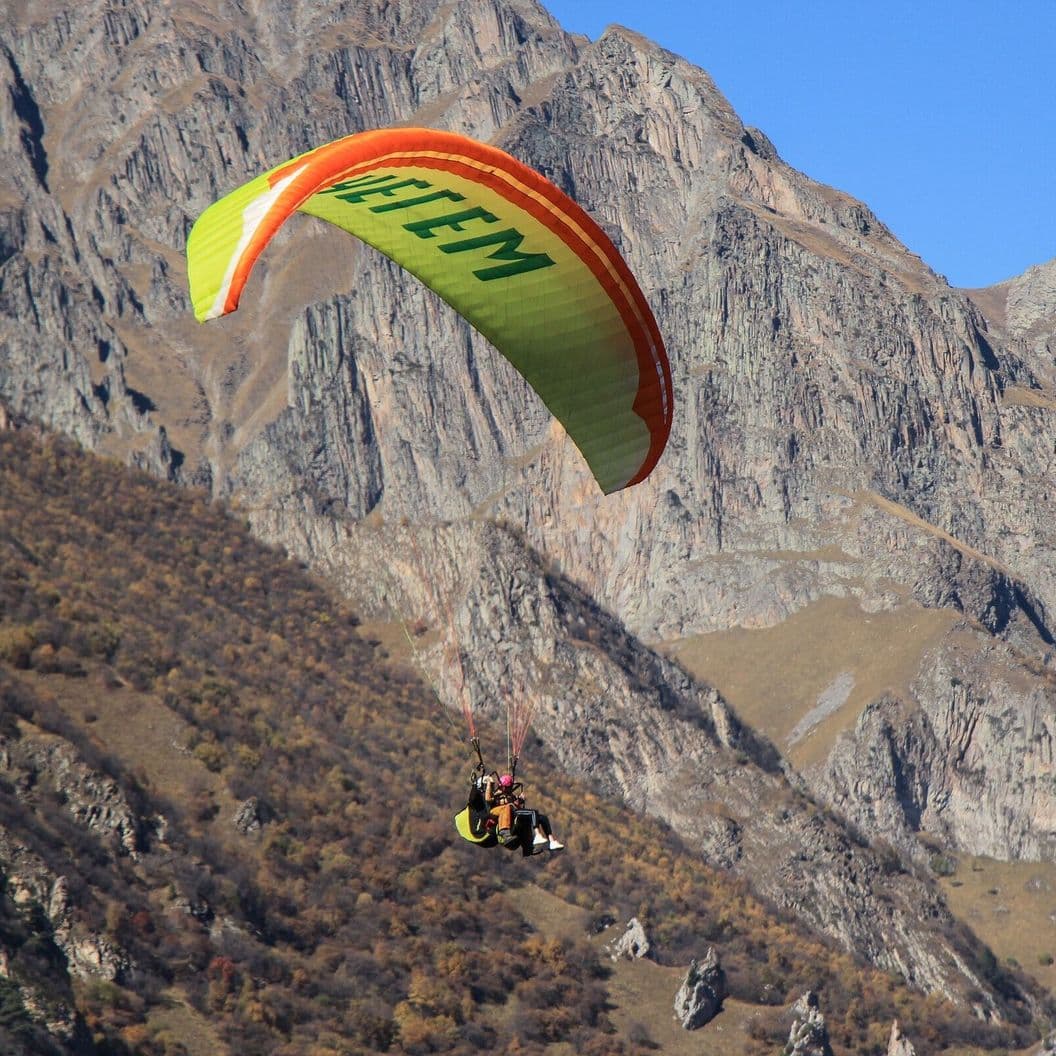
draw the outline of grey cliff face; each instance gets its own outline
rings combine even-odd
[[[745,128],[704,72],[617,26],[593,44],[567,34],[531,0],[403,2],[212,4],[198,11],[149,3],[11,4],[0,5],[13,32],[0,50],[0,404],[77,437],[80,442],[233,501],[262,537],[313,563],[378,620],[423,612],[437,629],[449,604],[471,676],[462,688],[439,646],[426,658],[449,701],[467,692],[484,713],[512,687],[537,702],[537,731],[571,771],[672,822],[709,860],[744,872],[760,890],[845,944],[927,988],[956,994],[979,985],[963,954],[938,933],[947,911],[925,880],[897,871],[806,798],[803,782],[708,689],[642,646],[736,627],[771,628],[823,598],[853,599],[869,611],[903,611],[910,603],[952,610],[965,626],[912,674],[906,694],[879,694],[809,782],[870,836],[882,835],[915,854],[915,833],[932,826],[958,847],[1008,856],[1051,854],[1056,788],[1046,781],[1053,695],[1048,683],[1056,596],[1049,486],[1055,466],[1052,264],[987,293],[957,292],[907,251],[864,205],[789,168],[760,131]],[[602,500],[577,455],[512,368],[437,298],[368,249],[314,222],[290,224],[258,265],[239,313],[205,328],[193,323],[186,300],[183,249],[191,222],[210,201],[274,163],[334,137],[396,121],[452,129],[497,142],[572,193],[618,243],[653,305],[672,357],[678,412],[668,452],[645,485]]]
[[[1022,276],[1009,281],[1006,306],[1008,326],[1017,337],[1028,336],[1039,337],[1047,331],[1051,334],[1056,326],[1056,260],[1030,267]]]
[[[916,849],[915,835],[923,830],[966,852],[1002,859],[1050,860],[1056,848],[1056,814],[1052,798],[1053,726],[1052,688],[1044,673],[1026,670],[1005,643],[989,641],[978,631],[963,626],[931,652],[912,690],[913,703],[885,696],[866,707],[853,730],[840,739],[814,782],[827,800],[865,832],[881,831],[910,851]]]

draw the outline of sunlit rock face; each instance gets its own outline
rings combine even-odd
[[[978,982],[925,924],[938,897],[924,882],[894,874],[835,818],[777,805],[804,792],[799,778],[737,720],[723,696],[641,646],[780,625],[825,599],[842,598],[867,613],[949,609],[954,634],[859,704],[831,746],[808,723],[782,753],[807,745],[815,793],[858,823],[866,840],[881,835],[913,855],[918,829],[934,829],[953,846],[1010,856],[1048,854],[1056,802],[1047,776],[1054,573],[1050,483],[1055,461],[1052,264],[989,291],[957,292],[900,244],[868,207],[789,168],[762,131],[746,128],[703,71],[618,26],[593,42],[567,34],[532,0],[283,3],[185,5],[8,3],[0,76],[0,404],[157,473],[229,499],[265,538],[308,561],[353,597],[369,619],[420,618],[461,649],[470,675],[459,684],[440,646],[422,659],[449,697],[467,693],[486,714],[512,690],[537,701],[537,731],[569,769],[678,826],[712,862],[728,865],[846,945],[928,987],[955,993]],[[677,408],[671,442],[655,473],[641,487],[602,499],[576,451],[511,367],[443,303],[390,263],[322,223],[296,217],[259,262],[238,314],[204,327],[192,321],[182,255],[190,223],[209,202],[272,164],[340,135],[396,122],[451,129],[498,144],[551,178],[594,216],[626,256],[654,309],[672,360]],[[800,646],[802,664],[820,664],[845,629],[837,620]],[[671,773],[686,773],[703,810],[670,811]],[[788,691],[773,703],[806,718],[819,697]],[[873,883],[899,891],[879,906]]]
[[[907,1037],[902,1032],[896,1019],[892,1024],[892,1029],[889,1038],[889,1043],[887,1052],[887,1056],[916,1056],[916,1051],[914,1047]]]
[[[809,991],[792,1005],[791,1011],[793,1021],[785,1051],[791,1056],[833,1056],[824,1016],[820,1010],[817,995]]]

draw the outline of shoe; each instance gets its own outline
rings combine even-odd
[[[547,846],[548,842],[546,837],[537,833],[536,833],[533,840],[533,848],[542,848]]]
[[[552,837],[549,840],[549,849],[553,854],[564,849],[564,845]]]

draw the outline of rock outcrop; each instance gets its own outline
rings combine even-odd
[[[718,1013],[726,996],[726,985],[725,976],[714,948],[710,947],[701,963],[693,960],[675,998],[674,1007],[676,1018],[685,1030],[697,1030],[712,1020]]]
[[[69,743],[57,737],[38,733],[13,741],[0,737],[0,769],[13,784],[16,794],[24,792],[34,797],[39,795],[41,787],[50,787],[55,797],[80,827],[110,843],[115,850],[134,859],[140,851],[140,823],[126,797],[115,781],[84,763]]]
[[[267,812],[256,796],[251,796],[240,804],[232,819],[232,823],[238,832],[244,835],[258,834],[267,820]]]
[[[793,1021],[788,1040],[784,1050],[785,1056],[833,1056],[824,1016],[820,1011],[817,995],[809,990],[790,1007]]]
[[[17,1025],[19,1012],[27,1020],[11,1037],[11,1052],[76,1053],[87,1051],[89,1033],[76,1008],[71,982],[121,982],[135,966],[129,953],[103,929],[94,895],[86,894],[80,870],[86,863],[72,862],[57,833],[76,834],[79,850],[97,865],[109,856],[134,861],[140,849],[138,817],[116,782],[81,759],[72,744],[23,722],[11,728],[11,716],[0,715],[9,726],[0,736],[0,780],[5,796],[0,818],[0,931],[0,985],[5,1013],[0,1028],[0,1047],[7,1041],[6,1029]]]
[[[637,959],[647,957],[650,951],[650,943],[644,928],[638,918],[634,917],[629,920],[623,933],[605,945],[612,960],[629,959]]]
[[[902,1032],[900,1028],[897,1020],[892,1022],[892,1026],[887,1053],[887,1056],[916,1056],[916,1051],[914,1047]]]
[[[138,823],[130,804],[114,781],[79,760],[71,743],[26,726],[18,738],[0,736],[0,775],[13,791],[15,811],[32,814],[60,809],[76,827],[114,853],[130,856],[136,854]],[[0,867],[5,877],[6,890],[15,906],[27,913],[41,913],[48,923],[52,941],[65,958],[68,971],[73,978],[119,981],[132,965],[129,956],[112,939],[89,925],[78,908],[71,904],[68,878],[28,843],[14,836],[8,826],[0,829]]]

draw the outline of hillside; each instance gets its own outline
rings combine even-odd
[[[554,769],[545,748],[535,750],[526,775],[570,846],[566,855],[540,862],[460,844],[449,822],[464,788],[468,754],[447,729],[426,686],[357,631],[357,617],[295,564],[255,542],[244,525],[197,497],[79,451],[67,442],[24,429],[0,433],[0,680],[5,817],[0,835],[0,866],[7,880],[0,945],[8,980],[3,1028],[25,1052],[258,1053],[540,1051],[559,1039],[586,1053],[646,1052],[651,1023],[667,1022],[678,972],[669,971],[667,996],[632,1011],[637,1032],[614,1037],[620,979],[600,956],[598,929],[636,914],[648,922],[657,964],[678,967],[713,943],[721,953],[746,1051],[762,1053],[788,1033],[780,1009],[810,986],[820,992],[836,1047],[860,1053],[882,1052],[893,1015],[924,1046],[969,1041],[1008,1048],[1031,1038],[1017,983],[966,933],[957,940],[1004,994],[1005,1025],[989,1025],[861,965],[751,895],[742,883],[701,864],[667,828],[607,802]],[[46,1029],[53,1038],[50,1051],[24,1040]]]

